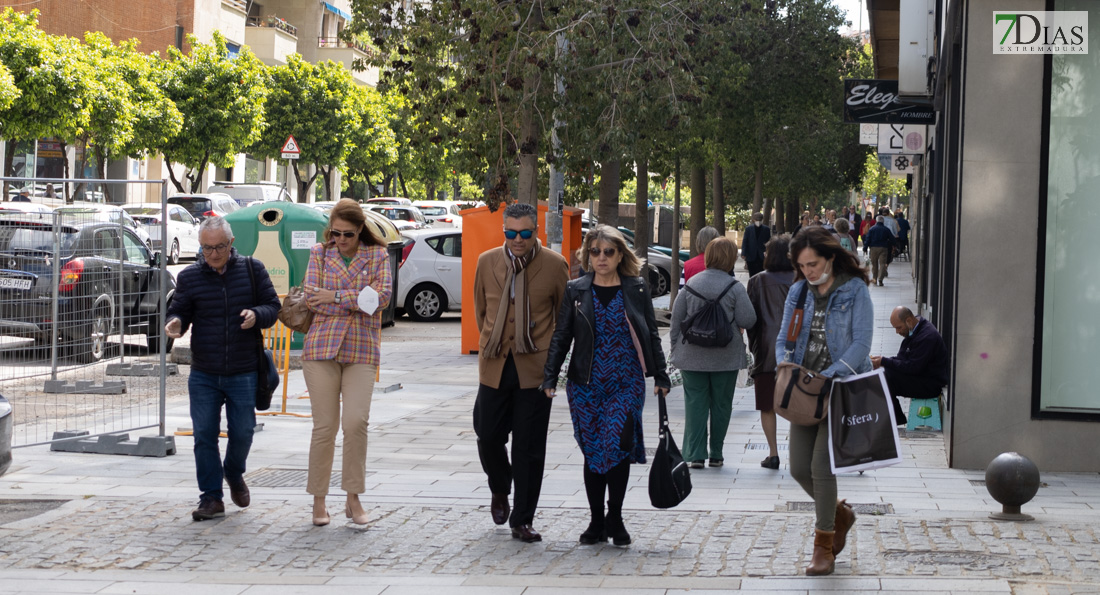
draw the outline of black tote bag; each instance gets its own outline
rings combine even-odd
[[[257,386],[255,395],[256,409],[264,412],[270,408],[274,393],[280,382],[279,374],[274,361],[272,351],[264,347],[262,330],[257,325],[257,341],[258,367]],[[252,257],[248,257],[247,262],[254,305],[258,303],[258,296],[252,262]]]
[[[669,427],[665,394],[659,394],[659,440],[650,469],[649,480],[649,492],[651,503],[655,508],[664,509],[675,507],[690,494],[692,487],[689,469],[672,437]]]
[[[892,402],[889,395],[883,370],[879,369],[872,372],[834,379],[832,386],[828,417],[830,462],[833,473],[862,471],[890,466],[900,463],[900,445]]]

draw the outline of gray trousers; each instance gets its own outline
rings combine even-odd
[[[822,531],[833,531],[835,518],[837,499],[837,484],[835,475],[831,471],[828,447],[828,423],[827,419],[816,426],[807,426],[791,425],[789,435],[789,461],[791,475],[813,499],[815,504],[816,520],[815,528]]]

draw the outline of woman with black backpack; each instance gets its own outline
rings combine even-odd
[[[738,371],[748,365],[741,329],[752,327],[756,321],[756,314],[744,286],[734,278],[733,271],[738,255],[737,247],[729,238],[719,237],[709,243],[704,253],[705,270],[690,279],[676,301],[672,310],[670,362],[682,371],[685,403],[685,431],[681,452],[691,468],[702,468],[708,456],[711,467],[720,467],[724,464],[723,445],[731,417],[733,397]],[[710,425],[708,453],[708,418]]]

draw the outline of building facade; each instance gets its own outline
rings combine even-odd
[[[1094,257],[1094,235],[1100,214],[1100,122],[1095,113],[1100,102],[1100,4],[1086,0],[938,0],[930,3],[936,14],[936,51],[928,67],[932,100],[938,113],[922,172],[922,187],[913,200],[916,301],[942,332],[953,357],[944,432],[951,467],[983,468],[1001,452],[1016,451],[1034,460],[1042,471],[1100,471],[1100,404],[1100,369],[1093,354],[1100,351],[1100,321],[1093,309],[1100,299],[1100,265]],[[993,13],[1016,14],[1030,11],[1081,11],[1087,13],[1089,53],[1052,54],[1013,40]],[[890,20],[898,18],[898,2],[869,1],[873,41],[889,46]],[[884,63],[878,73],[884,79],[890,64]]]

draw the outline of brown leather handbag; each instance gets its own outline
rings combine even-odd
[[[307,297],[302,286],[291,287],[285,298],[277,316],[279,321],[292,330],[304,334],[308,332],[314,317],[314,312],[308,308],[306,301]],[[324,266],[323,259],[319,259],[317,263],[318,267],[319,285],[323,287],[323,274]]]
[[[810,426],[816,425],[825,419],[829,408],[829,399],[833,381],[794,363],[784,361],[777,364],[773,409],[776,414],[795,425]],[[804,284],[789,324],[786,340],[786,351],[793,353],[804,319],[804,307],[808,291],[808,284]]]

